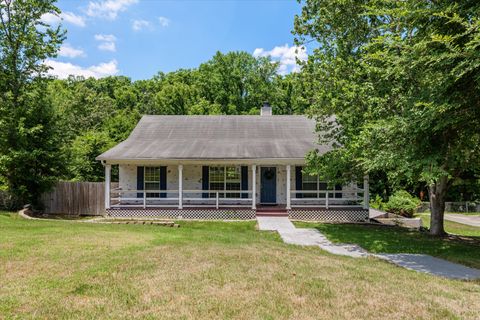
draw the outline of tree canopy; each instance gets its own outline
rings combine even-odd
[[[47,68],[43,63],[44,59],[55,56],[65,34],[59,27],[53,28],[41,21],[41,16],[46,13],[58,14],[59,10],[53,4],[52,0],[2,0],[0,4],[0,166],[0,187],[10,192],[12,206],[17,206],[36,200],[63,172],[63,166],[60,136],[56,123],[57,119],[50,97],[46,95],[47,82],[44,75]]]
[[[424,182],[428,187],[431,204],[431,233],[444,234],[443,217],[445,196],[448,189],[456,179],[466,172],[477,171],[480,167],[480,76],[480,3],[475,1],[365,1],[307,0],[303,2],[302,14],[295,18],[296,42],[300,44],[313,41],[317,46],[304,68],[304,76],[314,87],[312,99],[312,113],[319,121],[320,139],[337,142],[334,151],[325,155],[311,154],[309,160],[312,169],[328,177],[348,176],[385,171],[392,183]]]

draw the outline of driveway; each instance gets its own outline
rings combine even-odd
[[[476,227],[480,227],[480,216],[476,216],[459,214],[445,214],[445,219],[451,221],[467,225]]]
[[[467,225],[476,227],[480,227],[480,215],[473,215],[453,214],[445,214],[443,219],[447,220]],[[386,213],[381,211],[371,208],[369,210],[369,217],[371,218],[375,218],[384,214]]]

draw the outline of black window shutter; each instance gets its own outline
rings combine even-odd
[[[336,185],[335,186],[335,190],[340,190],[341,192],[342,188],[342,185],[338,184]],[[335,198],[342,198],[342,195],[344,194],[340,193],[335,193]]]
[[[248,190],[248,166],[241,166],[241,190],[244,191]],[[242,193],[241,196],[243,198],[248,198],[248,194],[246,193]]]
[[[209,166],[203,166],[202,169],[202,190],[208,190],[209,188]],[[202,198],[208,198],[209,196],[209,194],[204,192],[203,194],[202,192]]]
[[[167,188],[167,167],[165,166],[161,166],[160,169],[160,190],[166,190]],[[160,198],[165,198],[167,197],[167,193],[165,192],[161,193],[160,194]]]
[[[295,169],[295,178],[296,182],[295,187],[296,185],[296,190],[302,190],[302,167],[300,166],[296,166]],[[297,193],[296,196],[298,198],[302,198],[303,196],[303,194],[301,193]]]
[[[142,166],[138,166],[137,169],[137,190],[144,190],[144,167]],[[143,193],[137,193],[137,198],[143,198]]]

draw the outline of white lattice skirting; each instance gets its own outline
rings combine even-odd
[[[133,217],[140,218],[145,217],[163,219],[188,219],[211,220],[248,220],[255,219],[256,215],[255,210],[249,209],[193,209],[184,209],[180,210],[170,209],[107,209],[107,215],[111,217],[116,217],[120,218],[125,217]]]
[[[325,209],[321,210],[309,209],[293,209],[288,211],[288,215],[290,219],[312,221],[320,221],[343,222],[352,222],[365,221],[369,218],[369,214],[368,210],[358,209],[359,210],[345,209]]]

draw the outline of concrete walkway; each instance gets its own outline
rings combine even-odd
[[[385,214],[385,212],[375,209],[371,208],[369,208],[369,218],[375,218],[381,216]]]
[[[480,227],[480,216],[469,215],[457,214],[445,214],[444,218],[447,220],[467,225],[476,227]]]
[[[358,246],[354,245],[334,244],[316,229],[304,228],[296,228],[287,217],[257,217],[259,228],[258,230],[277,231],[285,243],[306,246],[317,246],[330,253],[339,255],[343,255],[353,257],[364,257],[368,256],[368,252]]]
[[[335,244],[330,241],[321,233],[317,229],[305,228],[296,228],[290,220],[286,217],[257,217],[259,230],[272,231],[277,231],[285,243],[306,246],[317,246],[324,250],[333,254],[347,256],[357,258],[371,256],[379,258],[390,262],[396,265],[412,270],[453,279],[461,279],[468,280],[480,278],[480,270],[471,268],[427,255],[419,254],[372,254],[357,245]]]
[[[480,278],[480,270],[468,267],[441,259],[433,257],[429,255],[419,254],[376,254],[374,256],[388,261],[402,267],[415,271],[433,274],[439,276],[455,279],[470,280]]]

